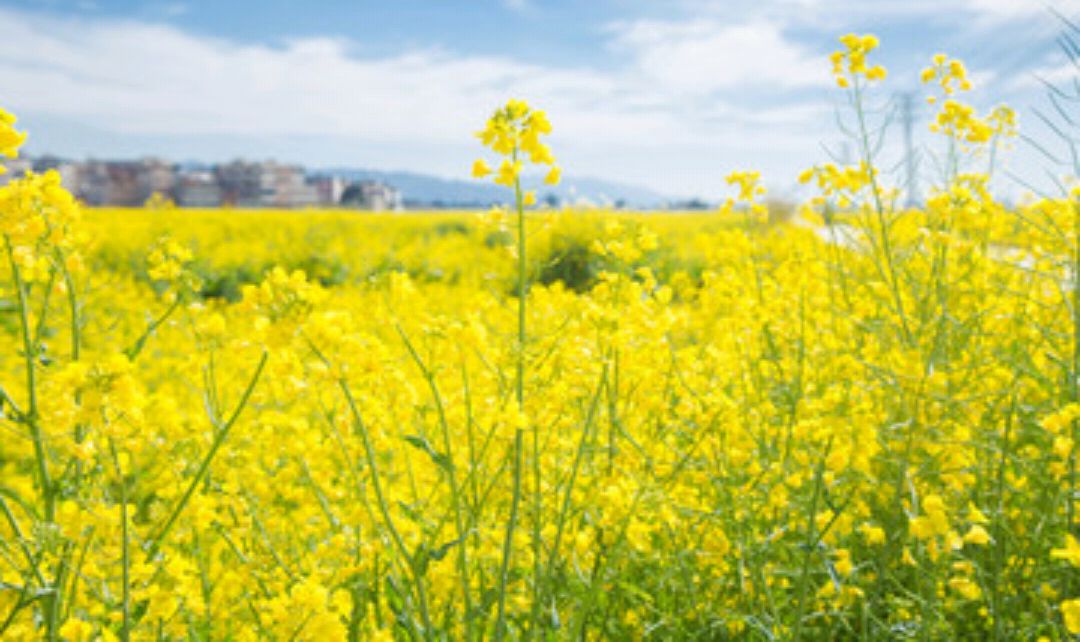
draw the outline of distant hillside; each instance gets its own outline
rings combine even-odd
[[[349,168],[326,168],[311,172],[317,175],[338,176],[350,180],[374,180],[386,183],[401,191],[407,205],[422,205],[452,207],[484,207],[509,201],[508,191],[489,182],[448,179],[418,173],[399,171],[385,171]],[[575,202],[582,199],[599,204],[609,204],[622,203],[629,207],[651,208],[660,206],[672,199],[648,189],[600,179],[565,177],[559,186],[538,186],[537,193],[540,200],[551,194],[563,201]]]

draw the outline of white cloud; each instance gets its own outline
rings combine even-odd
[[[515,95],[545,107],[557,127],[553,143],[568,172],[634,180],[677,193],[711,193],[713,166],[733,166],[741,160],[730,155],[751,150],[758,167],[771,153],[791,159],[796,148],[815,154],[818,124],[828,120],[822,106],[805,97],[776,99],[787,91],[822,84],[827,66],[822,57],[789,42],[779,30],[764,23],[724,26],[713,23],[638,22],[621,25],[608,34],[613,46],[629,54],[625,67],[607,72],[587,67],[548,67],[499,56],[464,55],[435,48],[406,50],[383,57],[357,57],[352,41],[330,38],[302,38],[274,46],[244,43],[196,35],[165,24],[83,18],[65,18],[0,9],[0,78],[4,78],[1,100],[14,111],[82,123],[129,137],[178,136],[203,139],[209,134],[259,141],[292,135],[356,140],[359,145],[431,150],[431,158],[418,152],[411,170],[445,171],[449,149],[457,150],[462,168],[481,150],[470,134],[481,127],[490,110]],[[746,84],[759,87],[772,103],[743,95]]]
[[[682,22],[641,21],[616,25],[611,29],[615,34],[615,45],[630,54],[650,81],[671,90],[692,93],[707,93],[741,86],[776,87],[785,88],[827,85],[828,71],[820,53],[809,51],[786,38],[778,24],[770,22],[755,22],[747,24],[732,24],[709,20],[695,20]]]
[[[798,22],[835,30],[838,24],[863,24],[868,21],[878,22],[896,19],[919,19],[939,23],[957,23],[962,30],[972,26],[973,18],[979,27],[996,26],[1015,20],[1053,19],[1052,10],[1073,18],[1080,18],[1080,0],[727,0],[720,2],[713,0],[680,0],[680,4],[695,16],[708,15],[718,20],[725,20],[737,15],[744,22],[760,19],[784,22],[797,17]]]
[[[603,95],[610,81],[586,70],[547,69],[498,58],[456,56],[436,50],[416,50],[385,58],[361,59],[348,55],[349,43],[324,37],[293,40],[280,47],[242,44],[194,36],[171,27],[133,22],[98,22],[48,20],[0,10],[0,76],[5,77],[5,97],[24,110],[72,116],[125,132],[157,133],[214,132],[245,134],[274,133],[335,133],[380,139],[446,140],[478,127],[486,112],[510,94],[560,96],[559,102],[571,106],[577,98]]]
[[[963,8],[979,15],[995,18],[1004,19],[1043,14],[1048,14],[1050,7],[1056,5],[1042,0],[962,0],[960,4]],[[1067,5],[1072,4],[1075,10],[1077,4],[1068,0],[1059,0],[1056,4],[1060,9],[1065,9]]]
[[[1080,77],[1080,68],[1071,62],[1067,61],[1056,64],[1049,64],[1016,77],[1009,85],[1009,89],[1025,91],[1046,89],[1047,84],[1067,91],[1071,93],[1073,88],[1073,82]]]

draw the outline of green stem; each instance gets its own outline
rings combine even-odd
[[[443,439],[443,446],[448,462],[446,470],[451,492],[451,501],[457,530],[459,571],[461,576],[461,587],[465,612],[466,640],[472,640],[474,636],[473,625],[473,610],[470,592],[467,553],[466,531],[460,504],[461,493],[456,477],[451,435],[442,397],[433,373],[426,365],[402,328],[398,324],[397,329],[409,352],[427,383],[436,405]]]
[[[516,394],[519,410],[523,410],[524,404],[524,384],[526,335],[527,289],[527,257],[525,215],[520,179],[515,178],[514,190],[518,219],[518,322],[516,380]],[[515,149],[513,159],[517,161],[517,153]]]
[[[2,511],[18,543],[23,554],[26,558],[37,580],[43,588],[47,588],[47,583],[40,569],[40,564],[27,544],[27,541],[22,531],[14,514],[9,507],[2,494],[0,494],[0,511]]]
[[[889,228],[885,215],[885,209],[880,189],[874,169],[872,153],[870,147],[869,136],[862,101],[861,83],[856,79],[853,89],[854,95],[854,107],[856,112],[859,128],[859,138],[863,159],[865,161],[872,193],[885,261],[888,268],[889,282],[895,303],[896,311],[900,321],[905,340],[909,345],[912,341],[912,334],[908,324],[902,297],[899,289]]]
[[[32,341],[35,346],[41,346],[43,343],[44,334],[46,330],[45,324],[48,316],[52,291],[55,285],[56,274],[55,271],[50,271],[49,279],[44,284],[39,311],[37,317],[36,327],[32,335]]]
[[[20,416],[29,429],[34,448],[37,475],[44,511],[45,524],[53,524],[55,520],[56,497],[54,485],[50,475],[44,437],[39,422],[38,411],[36,365],[38,353],[31,327],[29,294],[18,265],[15,260],[10,238],[5,234],[4,243],[17,296],[20,328],[24,357],[27,394],[28,398],[26,411]],[[52,641],[57,639],[61,601],[58,587],[62,584],[63,564],[58,568],[56,580],[45,588],[53,590],[44,599],[46,639]]]
[[[246,406],[265,367],[269,354],[265,350],[261,356],[258,365],[233,413],[228,420],[216,433],[210,449],[204,458],[182,497],[177,504],[156,537],[152,539],[146,555],[148,561],[154,558],[178,517],[187,504],[207,473],[212,461],[239,417],[241,412]],[[217,425],[216,418],[213,425]]]
[[[120,464],[114,441],[110,438],[109,443],[112,456],[119,480],[121,505],[120,510],[121,524],[122,590],[122,624],[119,636],[122,642],[128,642],[130,638],[130,550],[129,523],[127,509],[127,481]]]
[[[175,311],[181,303],[181,298],[178,293],[176,298],[170,306],[166,309],[164,313],[152,322],[134,344],[125,350],[125,353],[132,362],[138,357],[146,343],[153,334]]]
[[[499,580],[498,601],[496,625],[494,638],[496,642],[503,640],[506,634],[505,608],[506,594],[506,587],[513,544],[513,534],[516,529],[521,490],[522,448],[522,430],[518,429],[515,434],[513,468],[513,491],[511,508],[504,541]]]
[[[70,313],[71,353],[72,361],[79,361],[81,354],[81,327],[77,294],[74,280],[67,266],[66,257],[62,250],[56,249],[58,267],[64,280]]]
[[[516,377],[516,397],[519,413],[524,413],[524,377],[525,369],[527,278],[526,236],[524,207],[520,182],[520,178],[515,178],[514,189],[518,223],[518,323]],[[505,537],[499,574],[498,603],[494,640],[500,642],[506,634],[505,607],[506,589],[513,549],[513,534],[517,525],[521,491],[523,429],[519,427],[515,429],[513,465],[513,486],[512,499]],[[517,148],[512,155],[512,162],[517,162]],[[534,542],[535,547],[540,542]]]
[[[815,476],[811,499],[807,516],[807,533],[806,548],[798,583],[797,607],[794,634],[792,640],[799,642],[802,638],[811,560],[818,546],[819,538],[816,521],[817,506],[823,483],[823,470],[831,448],[832,439],[830,438],[815,472]]]
[[[55,497],[52,481],[49,473],[44,438],[38,422],[38,407],[36,383],[36,365],[37,351],[32,339],[27,288],[15,259],[9,237],[5,236],[5,246],[17,295],[26,374],[26,381],[28,400],[26,409],[22,416],[29,428],[34,447],[38,480],[43,497],[45,522],[53,523],[55,515]]]
[[[602,368],[598,385],[589,406],[581,437],[563,496],[563,500],[556,522],[556,531],[550,553],[545,577],[550,576],[560,548],[562,536],[572,501],[572,492],[576,484],[578,474],[584,459],[590,433],[594,424],[602,392],[607,380],[608,365],[606,362]]]
[[[422,576],[413,557],[410,553],[391,516],[388,503],[384,494],[370,436],[347,382],[342,378],[337,381],[348,405],[356,426],[361,436],[379,510],[395,545],[407,563],[413,578],[424,626],[423,637],[428,640],[431,636],[432,628]]]

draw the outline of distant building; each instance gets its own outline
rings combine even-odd
[[[0,186],[30,170],[40,172],[55,170],[59,172],[64,186],[85,204],[93,206],[143,206],[151,197],[189,207],[215,207],[223,204],[241,207],[295,208],[344,205],[378,211],[402,209],[402,193],[386,184],[375,181],[350,182],[338,176],[308,176],[303,167],[269,161],[255,162],[239,159],[211,167],[182,166],[157,158],[149,157],[132,161],[110,161],[102,160],[70,161],[53,156],[23,157],[6,161],[9,172],[0,177]]]
[[[320,176],[313,180],[318,196],[319,203],[327,205],[336,205],[340,204],[348,184],[343,178],[336,176]]]
[[[156,158],[146,158],[139,161],[137,172],[137,192],[139,204],[143,204],[155,193],[167,198],[173,197],[177,182],[177,173],[175,164]]]
[[[223,205],[223,192],[213,173],[206,171],[193,171],[182,175],[176,190],[176,202],[180,205],[186,207],[217,207]]]
[[[177,186],[177,174],[175,166],[161,159],[149,158],[133,161],[111,161],[91,160],[76,164],[67,163],[56,158],[42,157],[35,165],[60,171],[65,185],[78,198],[87,204],[96,206],[107,205],[133,207],[142,205],[155,192],[171,197]]]
[[[139,164],[135,162],[122,161],[120,162],[105,162],[105,169],[108,179],[106,203],[114,205],[135,207],[142,204],[145,199],[140,200],[139,181]]]
[[[261,205],[269,207],[279,207],[283,208],[312,206],[319,204],[318,191],[315,185],[308,183],[304,169],[296,165],[283,165],[269,161],[261,164],[260,184],[261,198]]]
[[[79,165],[76,176],[74,194],[77,198],[89,205],[117,204],[109,200],[114,191],[110,188],[111,179],[105,162],[91,159]]]
[[[44,173],[51,170],[56,171],[60,174],[62,185],[67,189],[74,194],[77,192],[79,173],[79,164],[71,161],[54,156],[48,155],[39,157],[33,159],[33,171],[37,173]]]
[[[262,181],[262,164],[238,159],[226,164],[217,165],[214,169],[214,174],[221,189],[223,197],[225,203],[241,207],[257,207],[263,204]]]
[[[0,186],[6,185],[11,181],[24,175],[33,169],[32,164],[28,159],[22,158],[9,159],[7,158],[0,158],[0,164],[7,169],[6,173],[0,175]]]
[[[357,181],[346,187],[340,201],[341,205],[376,211],[396,211],[402,209],[402,200],[400,192],[387,184],[375,181]]]

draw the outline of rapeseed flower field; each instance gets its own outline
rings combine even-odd
[[[922,209],[904,209],[875,166],[866,102],[888,74],[872,61],[875,37],[849,35],[830,61],[862,145],[857,163],[812,165],[800,178],[818,191],[790,220],[770,220],[760,174],[731,174],[732,197],[719,212],[666,214],[536,209],[531,185],[561,179],[545,113],[516,99],[497,111],[479,134],[484,154],[471,173],[508,189],[508,210],[402,215],[309,212],[82,209],[51,172],[18,179],[0,189],[0,342],[0,638],[7,640],[893,640],[1068,640],[1080,634],[1077,449],[1080,399],[1080,189],[1007,208],[987,188],[995,151],[1016,133],[1015,116],[1004,106],[982,116],[961,100],[970,83],[962,62],[937,56],[922,75],[939,110],[933,125],[951,162]],[[24,137],[11,115],[0,111],[0,153],[15,157]]]

